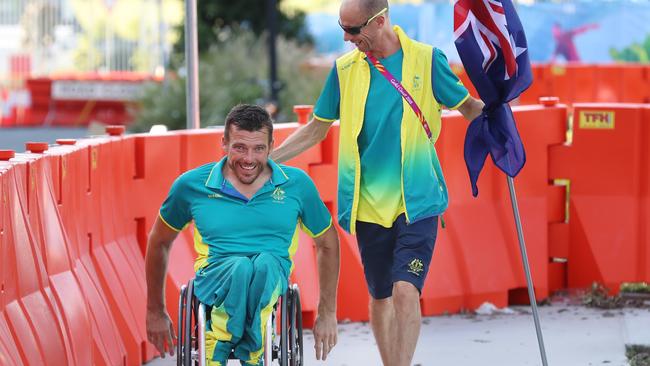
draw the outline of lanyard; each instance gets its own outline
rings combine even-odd
[[[401,95],[406,101],[410,106],[418,118],[422,125],[429,139],[432,140],[432,134],[430,130],[429,126],[423,114],[418,106],[406,89],[402,85],[380,62],[378,59],[373,56],[370,52],[366,52],[366,55],[371,62],[375,67],[390,83]]]

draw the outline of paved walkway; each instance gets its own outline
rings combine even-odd
[[[512,307],[512,314],[438,316],[423,319],[421,334],[412,365],[431,366],[463,366],[467,365],[508,366],[542,365],[532,316],[528,307]],[[625,344],[650,345],[650,309],[630,309],[602,310],[562,304],[539,307],[540,317],[549,366],[585,366],[596,365],[619,366],[627,365],[625,354]],[[364,366],[381,365],[380,360],[369,325],[365,323],[347,323],[339,326],[339,343],[325,362],[316,362],[313,350],[313,336],[308,330],[305,334],[305,365]],[[168,357],[164,360],[159,359],[149,362],[150,366],[175,366],[175,360]],[[234,360],[227,365],[239,365]]]

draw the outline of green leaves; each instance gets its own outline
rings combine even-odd
[[[257,37],[251,30],[222,30],[224,41],[214,45],[200,56],[199,69],[201,126],[222,125],[226,115],[233,106],[239,103],[250,103],[263,105],[269,96],[268,78],[268,44],[265,36]],[[296,104],[314,104],[318,96],[331,65],[318,68],[309,67],[306,62],[312,55],[311,49],[306,46],[300,46],[297,42],[278,37],[278,76],[284,87],[279,92],[280,106],[280,113],[275,119],[280,122],[296,120],[291,108]],[[146,87],[138,107],[133,110],[137,121],[129,127],[131,131],[138,132],[148,131],[153,124],[165,124],[170,129],[182,129],[186,127],[185,81],[184,70],[181,66],[180,72],[175,72],[166,77],[165,82],[151,84]]]

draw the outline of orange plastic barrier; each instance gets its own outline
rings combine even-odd
[[[335,222],[335,226],[339,234],[340,242],[341,262],[337,304],[337,315],[339,319],[345,319],[353,321],[366,321],[369,317],[367,304],[369,299],[358,249],[356,239],[342,230],[336,223],[337,208],[336,203],[337,192],[336,188],[339,126],[335,123],[325,140],[321,143],[287,163],[306,170],[315,183],[322,199],[330,211]],[[295,260],[295,267],[293,279],[301,288],[301,301],[307,305],[303,307],[303,319],[307,319],[304,326],[311,327],[316,315],[319,294],[315,285],[317,280],[317,271],[315,253],[311,246],[312,240],[303,235]],[[289,124],[278,129],[276,135],[283,139],[294,130],[295,125]],[[302,116],[303,121],[307,120],[306,116]]]
[[[118,81],[120,85],[129,84],[140,85],[147,79],[139,77],[124,78],[116,77],[107,78],[94,75],[88,75],[79,77],[74,76],[51,78],[35,78],[26,80],[26,87],[31,95],[31,106],[25,111],[25,115],[21,118],[16,118],[16,124],[30,126],[47,124],[47,125],[70,126],[87,125],[92,121],[99,121],[106,124],[129,124],[132,119],[127,109],[130,102],[117,100],[94,100],[92,95],[88,95],[84,100],[76,96],[70,99],[54,99],[52,90],[54,82],[66,82],[86,83],[87,87],[93,88],[98,84],[110,85]]]
[[[17,346],[15,342],[11,336],[8,332],[8,327],[3,315],[3,311],[0,306],[0,364],[8,366],[20,365],[20,357],[17,351]]]
[[[472,198],[468,176],[463,158],[463,144],[467,123],[458,113],[444,117],[444,128],[436,146],[441,160],[450,196],[450,206],[444,217],[446,229],[439,227],[438,238],[429,274],[422,293],[422,312],[429,315],[475,308],[487,300],[498,306],[505,306],[509,303],[526,301],[526,285],[508,189],[506,177],[488,160],[479,180],[479,198]],[[549,192],[546,151],[549,145],[560,143],[564,140],[565,107],[541,109],[537,107],[519,107],[514,111],[521,136],[526,148],[527,164],[515,180],[515,184],[530,264],[538,300],[548,296],[547,265],[548,261],[547,244]]]
[[[67,247],[75,276],[79,283],[87,308],[91,326],[92,344],[87,347],[92,350],[93,364],[104,365],[126,364],[126,351],[108,303],[108,299],[102,289],[95,263],[92,257],[91,236],[88,223],[90,219],[89,215],[79,215],[80,212],[87,212],[88,198],[88,192],[91,188],[89,171],[92,167],[96,157],[92,157],[92,150],[82,142],[78,145],[52,147],[48,152],[52,157],[52,170],[56,172],[53,179],[55,195],[62,222],[68,241]],[[70,144],[69,140],[61,142]]]
[[[300,244],[294,258],[295,266],[291,277],[291,281],[297,283],[300,289],[303,323],[305,327],[312,328],[317,314],[319,294],[319,290],[317,286],[318,278],[316,255],[313,240],[307,235],[301,232],[300,235]],[[298,167],[308,172],[314,181],[318,181],[310,172],[312,167],[317,166],[322,162],[321,145],[317,145],[285,164]],[[291,134],[298,126],[295,122],[274,127],[274,137],[275,145],[279,146],[285,138]],[[306,123],[311,110],[311,106],[298,106],[293,110],[299,113],[300,123]],[[321,197],[325,202],[330,210],[332,206],[332,201],[325,198],[321,193]]]
[[[214,161],[217,161],[222,158],[224,154],[222,147],[223,128],[215,128],[213,129],[185,130],[177,133],[180,135],[180,171],[186,171]]]
[[[138,365],[154,356],[153,349],[146,341],[145,322],[146,292],[143,257],[149,231],[174,179],[187,170],[221,158],[222,128],[151,135],[120,136],[122,129],[110,129],[112,137],[66,141],[55,147],[30,144],[31,154],[19,154],[10,161],[0,161],[0,282],[0,364],[59,364]],[[646,228],[650,213],[650,124],[650,106],[642,105],[575,104],[573,146],[564,146],[567,108],[549,100],[545,106],[516,107],[514,111],[527,154],[527,164],[515,183],[537,298],[542,300],[555,288],[587,286],[597,280],[614,289],[623,281],[650,281],[650,231]],[[422,295],[422,311],[426,315],[476,308],[486,300],[500,306],[527,301],[526,284],[505,176],[488,161],[480,177],[478,199],[472,198],[463,156],[463,142],[467,124],[457,113],[444,116],[444,126],[437,147],[450,193],[450,207],[444,217],[447,229],[440,228],[432,265]],[[338,228],[341,241],[341,269],[337,317],[357,321],[368,319],[368,296],[356,240]],[[288,163],[308,171],[328,208],[336,216],[336,184],[339,129],[335,123],[326,140]],[[318,295],[316,257],[312,239],[301,234],[292,280],[300,284],[305,326],[312,327],[317,311]],[[180,235],[173,246],[166,285],[166,302],[175,323],[179,287],[193,276],[194,252],[191,227]],[[586,70],[567,67],[546,72],[564,73],[564,79],[553,79],[552,87],[564,82],[594,79],[618,96],[621,92],[615,79],[602,75],[607,69]],[[299,126],[295,123],[276,126],[275,143],[279,144]],[[565,217],[565,187],[553,185],[553,179],[570,179],[569,218]],[[570,88],[566,98],[589,98]],[[537,93],[552,79],[541,79]],[[638,69],[630,68],[629,77],[638,76]],[[0,160],[9,158],[6,151],[0,151]],[[633,98],[646,98],[642,89]]]
[[[622,78],[623,92],[622,98],[618,102],[637,103],[650,103],[650,66],[646,65],[642,66],[628,65],[630,66],[622,66],[623,76]]]
[[[620,283],[627,281],[648,281],[648,237],[647,233],[648,213],[648,156],[650,140],[647,106],[628,104],[576,104],[574,112],[573,144],[569,147],[557,147],[550,150],[551,177],[571,179],[570,194],[569,228],[570,244],[568,256],[568,283],[570,287],[585,287],[596,281],[603,283],[613,291],[617,291]]]
[[[520,105],[537,104],[538,98],[546,96],[558,96],[563,103],[570,104],[584,102],[612,102],[645,103],[650,102],[650,67],[642,64],[621,64],[599,65],[575,64],[537,64],[532,66],[533,80],[532,85],[513,103]],[[471,94],[475,95],[474,90],[462,66],[455,64],[452,68],[469,90]]]
[[[69,342],[68,346],[71,352],[70,362],[74,364],[88,364],[92,363],[91,349],[87,343],[92,337],[89,315],[86,303],[81,301],[71,301],[67,299],[75,299],[84,298],[80,286],[71,269],[71,264],[68,249],[68,241],[56,205],[52,182],[51,157],[34,154],[35,159],[28,163],[29,174],[28,189],[28,208],[30,225],[44,265],[43,275],[47,277],[50,287],[51,294],[61,312],[57,316],[60,322],[61,330]],[[28,148],[34,153],[43,152],[47,148],[47,144],[28,143]]]
[[[532,83],[527,90],[520,95],[513,103],[520,105],[533,104],[537,104],[540,97],[549,96],[551,88],[551,80],[547,79],[543,67],[537,65],[532,67],[532,72],[533,78]]]
[[[146,298],[141,295],[145,292],[142,257],[139,253],[135,258],[129,259],[129,250],[124,249],[123,238],[116,233],[114,220],[124,214],[122,211],[118,217],[113,210],[128,198],[120,190],[119,186],[129,172],[116,170],[115,163],[119,160],[128,159],[118,138],[87,140],[91,155],[89,174],[90,184],[86,209],[94,214],[88,220],[90,255],[96,267],[99,281],[106,296],[126,349],[128,364],[138,364],[150,358],[152,351],[146,340],[145,322]],[[134,233],[136,223],[132,221],[130,233]],[[140,261],[138,266],[131,261]]]
[[[144,255],[147,236],[158,214],[159,209],[167,195],[174,180],[182,173],[194,165],[198,166],[215,158],[212,154],[214,147],[204,151],[199,149],[209,148],[204,139],[211,139],[208,134],[165,133],[158,135],[140,135],[133,137],[134,143],[135,169],[131,201],[128,205],[131,215],[138,224],[140,250]],[[179,235],[171,249],[165,297],[168,311],[175,325],[177,321],[178,294],[182,285],[187,283],[188,279],[194,276],[193,263],[195,257],[192,234],[194,229],[190,226]],[[196,150],[190,149],[193,143],[197,143]],[[201,161],[201,155],[206,159]]]
[[[4,271],[0,271],[0,281],[3,291],[0,292],[0,364],[12,366],[21,364],[21,357],[19,353],[19,349],[17,344],[9,329],[5,314],[5,309],[7,301],[7,296],[4,290],[6,280]],[[2,263],[1,258],[7,258],[8,254],[7,252],[9,244],[8,235],[5,230],[5,215],[5,211],[8,211],[8,198],[7,186],[5,181],[14,178],[9,176],[13,173],[7,173],[9,166],[4,161],[0,161],[0,263]]]
[[[3,189],[4,231],[3,254],[0,261],[4,274],[3,282],[4,290],[4,312],[9,330],[18,345],[22,363],[30,365],[50,365],[67,364],[73,362],[66,333],[62,329],[60,321],[60,311],[56,305],[43,263],[43,259],[30,226],[27,210],[29,200],[30,172],[29,166],[25,162],[29,157],[18,154],[9,170],[4,173]]]

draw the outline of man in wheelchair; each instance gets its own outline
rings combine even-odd
[[[314,327],[316,358],[324,360],[337,341],[336,298],[339,268],[339,244],[336,230],[332,225],[332,219],[309,176],[299,169],[277,164],[268,158],[273,145],[273,125],[269,114],[259,106],[237,105],[227,115],[222,146],[226,156],[218,162],[210,163],[184,173],[174,182],[150,233],[146,256],[147,300],[147,336],[164,358],[166,350],[173,356],[173,327],[165,306],[164,285],[170,248],[178,233],[190,222],[194,222],[194,243],[198,255],[195,265],[194,293],[200,302],[211,307],[210,321],[206,329],[206,353],[208,365],[225,365],[231,352],[246,365],[262,365],[266,323],[278,298],[286,290],[298,242],[298,225],[313,238],[316,244],[320,291],[318,312]]]

